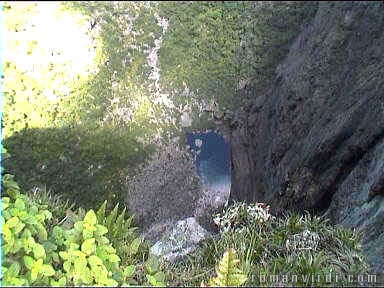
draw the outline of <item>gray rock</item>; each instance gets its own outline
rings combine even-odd
[[[251,103],[236,112],[229,124],[232,130],[230,134],[233,169],[230,201],[236,200],[265,202],[271,205],[272,212],[277,213],[289,210],[308,210],[321,213],[327,211],[335,223],[362,230],[364,234],[363,249],[376,272],[384,273],[384,207],[384,171],[383,167],[384,121],[384,3],[380,2],[321,2],[313,23],[298,36],[285,60],[279,66],[272,86],[265,94],[257,95],[257,87],[248,86],[245,95],[254,95]]]
[[[210,235],[205,229],[201,227],[193,217],[190,217],[185,219],[174,222],[169,222],[162,225],[163,227],[162,236],[160,240],[158,241],[151,247],[150,252],[152,254],[158,256],[167,261],[173,262],[183,257],[192,252],[196,249],[198,243],[203,240]]]

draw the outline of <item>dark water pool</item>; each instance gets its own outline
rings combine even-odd
[[[230,146],[228,141],[221,135],[213,131],[201,132],[191,133],[187,135],[187,141],[195,156],[196,166],[198,174],[202,182],[204,187],[214,189],[229,189],[231,180]]]

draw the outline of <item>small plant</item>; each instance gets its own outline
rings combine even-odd
[[[166,278],[165,274],[161,271],[160,267],[160,263],[157,257],[151,257],[146,261],[145,266],[145,268],[147,281],[147,285],[152,286],[166,286],[165,278]]]
[[[119,267],[120,258],[109,241],[104,235],[108,233],[108,229],[105,226],[98,224],[97,217],[92,209],[85,215],[84,220],[76,222],[73,229],[66,231],[61,229],[56,226],[53,232],[55,240],[60,243],[64,241],[65,250],[59,252],[59,256],[63,259],[63,269],[66,275],[67,281],[76,285],[93,285],[91,284],[110,286],[115,286],[121,283],[126,283],[127,277],[131,275],[132,266],[125,269]]]
[[[61,195],[54,194],[52,191],[48,190],[44,187],[36,187],[26,193],[26,194],[30,200],[40,205],[47,205],[48,210],[52,213],[54,223],[57,220],[69,210],[73,209],[75,205],[74,203],[70,203],[69,200],[64,200]]]
[[[138,227],[133,226],[134,220],[134,216],[126,215],[126,207],[119,213],[119,204],[117,204],[107,216],[106,212],[107,202],[105,200],[96,213],[99,223],[107,227],[108,231],[107,236],[111,241],[113,245],[117,250],[119,255],[121,255],[125,262],[134,262],[137,260],[142,260],[149,252],[148,245],[137,233]]]
[[[230,249],[225,252],[216,269],[217,276],[209,280],[209,286],[214,287],[231,287],[235,286],[235,287],[243,285],[247,281],[247,277],[243,273],[238,267],[239,261],[241,260],[237,259],[236,252],[234,249]]]
[[[219,226],[220,230],[223,232],[227,231],[231,229],[240,229],[244,227],[248,226],[252,224],[263,224],[274,217],[269,213],[269,206],[263,203],[256,203],[247,205],[246,203],[237,202],[230,206],[221,213],[216,214],[213,219],[215,224]]]

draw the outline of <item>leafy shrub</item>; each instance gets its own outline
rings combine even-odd
[[[159,260],[155,257],[151,257],[146,261],[145,266],[147,282],[147,285],[154,286],[165,286],[166,284],[165,280],[166,276],[164,272],[160,271],[161,269]]]
[[[41,205],[36,205],[32,202],[24,195],[20,194],[18,185],[14,180],[12,175],[6,174],[3,178],[3,185],[9,197],[2,197],[2,214],[1,218],[3,250],[3,254],[5,257],[2,262],[3,284],[17,286],[35,284],[48,284],[50,279],[55,273],[51,263],[44,260],[48,257],[44,245],[47,241],[48,235],[44,224],[52,218],[52,214]]]
[[[129,175],[133,175],[136,171],[138,164],[142,163],[151,152],[151,147],[145,148],[135,140],[140,131],[134,129],[110,127],[92,128],[84,127],[68,127],[24,130],[5,140],[6,146],[12,153],[11,160],[5,162],[5,168],[8,174],[17,175],[19,184],[24,191],[32,190],[36,187],[45,187],[56,194],[68,199],[78,207],[89,209],[99,206],[106,199],[110,202],[118,202],[125,198],[126,191],[124,180]]]
[[[125,215],[126,207],[119,213],[119,204],[117,204],[107,216],[106,213],[107,201],[105,201],[100,207],[96,214],[99,223],[105,226],[108,230],[107,236],[111,241],[113,245],[121,256],[124,262],[131,263],[147,258],[149,251],[149,244],[141,237],[137,234],[138,227],[133,226],[134,222],[134,216]]]
[[[4,285],[12,285],[19,286],[23,285],[52,286],[94,285],[111,286],[137,284],[133,277],[137,266],[133,262],[128,265],[121,265],[121,259],[108,238],[108,229],[99,223],[96,214],[93,210],[89,210],[82,219],[75,222],[71,228],[53,224],[52,213],[47,209],[47,205],[38,204],[20,192],[20,188],[11,175],[7,174],[3,178],[3,185],[7,196],[2,198],[3,215],[0,219],[3,228],[2,239],[4,251],[2,265],[2,280]],[[165,284],[165,275],[155,267],[148,264],[149,269],[145,270],[149,283]],[[109,227],[117,226],[111,223],[114,217],[108,216],[105,221]],[[122,212],[117,218],[125,218]],[[130,246],[137,246],[133,240]],[[116,222],[124,223],[124,221],[116,220]],[[117,231],[112,229],[112,234]]]
[[[44,187],[36,187],[28,192],[27,190],[26,196],[33,202],[40,205],[47,205],[47,209],[52,213],[53,219],[53,224],[57,224],[57,220],[69,210],[71,210],[75,205],[74,203],[70,203],[69,199],[65,200],[60,194],[55,194],[50,190],[48,190]]]

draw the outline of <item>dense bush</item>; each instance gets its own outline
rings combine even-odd
[[[36,187],[45,187],[56,194],[61,195],[77,205],[86,208],[91,208],[100,205],[105,198],[111,203],[116,203],[125,198],[125,193],[124,181],[126,176],[135,174],[138,164],[143,162],[149,156],[151,149],[148,145],[145,149],[136,139],[138,130],[106,127],[91,131],[86,127],[80,127],[68,128],[34,129],[25,130],[15,134],[6,140],[7,149],[13,153],[11,159],[5,161],[5,169],[10,173],[18,176],[18,181],[23,190],[27,191]]]
[[[171,93],[177,103],[190,103],[197,99],[200,105],[214,99],[221,109],[238,107],[242,103],[238,90],[244,82],[251,81],[256,82],[259,89],[263,89],[272,78],[277,65],[285,56],[288,51],[292,39],[298,35],[303,27],[311,21],[317,9],[317,2],[281,1],[227,1],[223,2],[207,1],[200,2],[186,1],[179,2],[162,2],[159,6],[159,14],[169,20],[169,27],[165,35],[159,58],[162,75],[161,82],[165,90]],[[187,97],[180,97],[186,89],[190,92]],[[194,119],[199,121],[200,116]]]
[[[89,29],[88,34],[93,37],[92,47],[84,47],[97,52],[94,61],[94,69],[86,75],[74,75],[70,65],[74,59],[63,59],[59,56],[66,53],[65,47],[50,50],[46,42],[36,40],[40,34],[34,30],[37,10],[43,6],[38,3],[8,3],[4,7],[6,32],[12,36],[7,43],[8,52],[5,58],[4,73],[6,79],[4,87],[4,127],[5,143],[14,156],[13,161],[5,163],[9,172],[18,176],[19,183],[25,191],[45,185],[47,189],[72,200],[76,205],[88,208],[101,204],[104,199],[117,203],[124,193],[123,179],[127,176],[136,173],[135,168],[144,161],[151,149],[140,139],[151,139],[160,133],[164,117],[159,117],[162,109],[151,100],[150,81],[146,81],[151,69],[146,63],[147,45],[152,46],[154,38],[148,31],[159,29],[153,16],[152,10],[143,3],[121,2],[116,9],[122,9],[131,15],[139,14],[137,25],[142,28],[148,22],[147,28],[142,38],[133,32],[120,39],[120,35],[126,32],[128,18],[119,26],[120,17],[109,17],[115,6],[108,3],[67,3],[62,11],[56,11],[58,19],[65,16],[86,24],[88,20],[95,20],[91,16],[100,15],[98,33]],[[68,5],[85,8],[80,11],[68,9]],[[80,13],[84,17],[74,17]],[[27,59],[24,63],[18,59]]]
[[[20,285],[54,286],[93,285],[110,286],[138,284],[137,279],[143,279],[140,273],[146,275],[147,279],[141,281],[145,285],[164,285],[165,278],[154,258],[142,258],[140,266],[133,256],[138,253],[141,242],[140,238],[135,238],[132,229],[121,212],[115,221],[117,210],[116,208],[104,219],[105,205],[99,210],[98,217],[111,229],[100,224],[96,214],[93,210],[89,210],[84,216],[76,215],[70,220],[68,213],[59,224],[48,209],[48,205],[42,205],[21,193],[18,185],[10,174],[5,174],[2,183],[6,196],[2,198],[2,214],[1,218],[3,251],[2,258],[2,285],[22,286]],[[125,264],[121,264],[121,258],[109,239],[116,243],[130,247],[132,257],[124,260]],[[116,236],[128,231],[131,237],[122,239]],[[135,272],[135,268],[143,266],[144,270]]]

